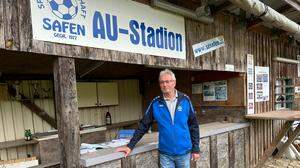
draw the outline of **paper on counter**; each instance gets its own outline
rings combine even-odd
[[[130,140],[128,139],[114,139],[116,140],[111,140],[113,141],[98,144],[94,144],[82,143],[80,149],[80,154],[88,153],[90,152],[94,152],[98,150],[96,149],[100,149],[113,148],[123,146],[128,144]]]
[[[111,142],[108,142],[107,146],[110,147],[116,147],[123,146],[128,144],[130,140],[128,139],[114,139],[116,140],[112,140]]]

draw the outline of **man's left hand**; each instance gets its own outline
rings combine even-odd
[[[192,157],[191,155],[192,159],[191,157],[192,161],[196,161],[199,160],[200,156],[200,154],[198,153],[192,153]]]

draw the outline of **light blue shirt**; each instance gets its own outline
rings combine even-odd
[[[165,97],[164,98],[165,101],[171,116],[172,122],[174,122],[175,109],[176,107],[178,96],[177,90],[175,90],[176,94],[175,92],[175,98],[171,99],[169,99]]]

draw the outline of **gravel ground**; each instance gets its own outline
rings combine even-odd
[[[265,164],[263,168],[300,168],[300,161],[295,160],[283,159],[278,159],[270,158]]]

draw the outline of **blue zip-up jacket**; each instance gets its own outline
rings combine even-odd
[[[132,150],[138,142],[147,131],[154,121],[154,120],[158,123],[159,139],[159,152],[170,155],[181,155],[185,154],[189,152],[195,153],[199,153],[199,126],[196,117],[195,112],[190,101],[189,97],[182,93],[178,91],[178,97],[176,106],[175,110],[174,121],[172,122],[171,116],[164,99],[162,95],[157,97],[153,99],[151,103],[148,107],[145,114],[139,124],[138,128],[135,132],[132,138],[127,146]]]

